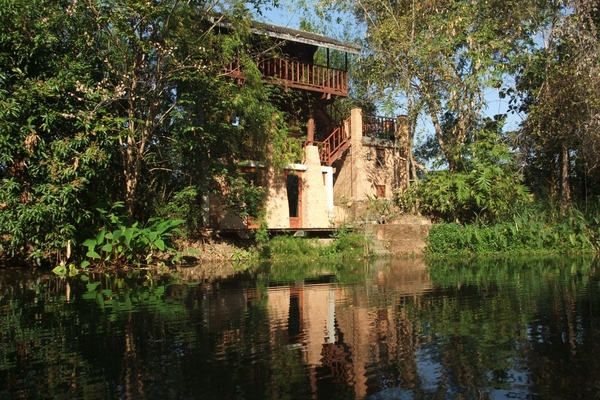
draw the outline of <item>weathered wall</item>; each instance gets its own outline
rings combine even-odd
[[[286,185],[286,178],[283,171],[276,171],[274,167],[270,166],[267,171],[267,186],[268,192],[265,204],[266,210],[266,220],[269,228],[289,228],[289,210]]]
[[[383,187],[384,197],[379,192],[379,197],[392,198],[394,188],[404,188],[406,163],[404,143],[401,139],[396,141],[385,139],[380,139],[363,136],[363,118],[361,109],[352,109],[350,122],[351,147],[348,153],[334,164],[336,170],[334,188],[334,195],[337,202],[344,203],[355,200],[363,200],[378,194],[378,185]]]
[[[421,255],[426,244],[425,240],[428,235],[431,224],[430,220],[426,218],[415,216],[403,216],[395,219],[385,224],[372,224],[367,226],[372,236],[374,246],[373,250],[379,254],[404,255]]]

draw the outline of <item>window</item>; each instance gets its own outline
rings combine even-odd
[[[381,167],[385,165],[385,153],[384,149],[380,148],[379,147],[376,151],[376,165],[377,167]]]

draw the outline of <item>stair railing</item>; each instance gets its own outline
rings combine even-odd
[[[350,118],[349,118],[339,126],[335,128],[331,134],[322,142],[318,141],[306,142],[306,145],[316,145],[319,149],[320,162],[324,165],[332,165],[335,160],[340,157],[345,150],[350,146]]]

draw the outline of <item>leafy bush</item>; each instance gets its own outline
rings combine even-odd
[[[498,222],[492,225],[487,225],[481,221],[470,224],[444,223],[431,227],[427,242],[426,253],[433,255],[512,253],[576,253],[591,252],[600,248],[600,218],[586,218],[579,210],[571,209],[565,214],[557,213],[552,210],[543,211],[527,212],[514,216],[509,220]]]
[[[87,248],[86,256],[88,260],[84,260],[80,265],[85,268],[90,264],[90,260],[119,265],[127,263],[139,264],[143,261],[148,263],[157,252],[174,252],[178,258],[179,254],[171,244],[170,240],[174,233],[185,236],[178,228],[185,220],[168,220],[164,221],[156,218],[150,219],[147,227],[139,227],[138,221],[130,225],[124,223],[125,217],[118,212],[124,207],[122,202],[116,202],[110,210],[98,209],[105,223],[96,236],[84,241],[83,246]]]
[[[70,246],[76,239],[79,227],[89,222],[91,213],[81,207],[79,188],[76,183],[58,184],[43,184],[32,186],[17,183],[14,179],[5,179],[0,182],[0,252],[5,252],[8,256],[16,258],[27,258],[34,261],[39,265],[44,260],[49,260],[56,263],[65,258],[65,253],[70,253]]]
[[[174,220],[184,220],[186,224],[182,224],[181,227],[188,235],[194,233],[201,226],[202,220],[202,210],[199,204],[198,197],[199,196],[197,187],[189,186],[176,193],[168,203],[159,209],[157,210],[159,214],[163,219]]]
[[[368,244],[364,235],[359,233],[349,231],[346,227],[342,227],[333,234],[335,240],[328,244],[322,244],[316,239],[311,239],[301,238],[283,235],[275,237],[268,242],[268,251],[263,251],[263,257],[278,260],[282,259],[311,260],[321,258],[353,260],[360,259],[371,256]]]
[[[513,155],[497,133],[486,130],[482,130],[476,139],[464,146],[462,150],[463,154],[456,170],[450,171],[446,170],[430,172],[420,184],[413,186],[399,198],[398,203],[407,213],[416,209],[422,213],[449,222],[469,223],[478,220],[492,223],[508,216],[517,206],[530,202],[528,187],[524,186],[522,177],[515,169]]]

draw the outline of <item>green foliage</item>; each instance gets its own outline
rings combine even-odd
[[[514,157],[492,127],[485,127],[474,136],[472,141],[463,147],[461,159],[456,162],[456,171],[438,171],[429,173],[419,185],[413,186],[403,195],[399,202],[405,209],[411,209],[418,199],[420,212],[445,221],[470,222],[478,220],[490,223],[511,215],[515,208],[522,206],[530,201],[528,189],[523,184],[521,175],[515,171]]]
[[[197,187],[188,186],[173,195],[169,202],[163,207],[159,208],[157,207],[161,217],[167,220],[185,220],[185,224],[181,224],[181,228],[189,235],[195,233],[202,223],[202,210],[200,206],[200,201]]]
[[[270,246],[269,248],[270,239],[267,222],[263,217],[260,222],[260,228],[255,231],[255,244],[257,248],[263,257],[270,257]]]
[[[256,217],[261,213],[265,197],[267,193],[267,188],[256,185],[256,182],[252,182],[242,175],[238,177],[232,177],[229,183],[230,192],[228,196],[226,196],[226,204],[227,208],[233,211],[242,218],[245,218],[249,216]]]
[[[351,231],[346,227],[342,225],[333,235],[333,239],[326,243],[322,242],[317,239],[311,239],[282,235],[276,236],[269,241],[267,246],[263,248],[262,256],[275,261],[281,261],[293,259],[298,260],[310,261],[326,259],[359,260],[371,257],[373,255],[364,249],[369,249],[366,237],[362,234],[357,232]]]
[[[600,187],[600,175],[597,166],[599,159],[597,148],[600,140],[596,133],[600,126],[597,116],[600,112],[600,76],[597,72],[600,66],[600,35],[597,28],[598,18],[597,4],[592,0],[580,0],[546,4],[549,10],[538,19],[544,22],[545,36],[543,47],[536,41],[530,48],[514,61],[516,87],[503,90],[502,95],[509,96],[513,111],[528,115],[514,135],[522,154],[525,174],[533,192],[554,202],[560,202],[563,208],[569,207],[572,200],[590,200],[598,195]]]
[[[508,253],[513,254],[535,254],[579,253],[593,252],[600,249],[600,218],[586,218],[584,214],[575,209],[570,209],[567,214],[551,211],[531,210],[516,214],[512,218],[497,222],[491,225],[487,225],[480,222],[462,225],[455,223],[444,223],[431,227],[427,241],[426,254],[433,256]]]
[[[347,259],[359,259],[368,258],[372,256],[369,249],[370,247],[369,238],[362,233],[357,231],[348,231],[343,225],[333,235],[335,239],[330,245],[322,249],[322,254],[331,257],[339,257]]]
[[[46,0],[3,2],[0,12],[0,143],[0,251],[9,257],[61,264],[69,254],[68,249],[99,231],[103,225],[92,214],[97,201],[124,202],[130,220],[147,221],[153,217],[168,220],[185,220],[184,230],[193,234],[201,221],[197,199],[198,193],[221,192],[224,186],[240,177],[237,161],[245,159],[264,161],[266,145],[272,145],[277,162],[298,149],[286,141],[287,129],[282,113],[270,102],[275,90],[262,84],[260,72],[253,61],[254,44],[250,39],[246,5],[236,1],[224,1],[222,10],[236,29],[227,34],[217,34],[208,11],[215,5],[209,2],[83,1],[64,3]],[[222,75],[222,66],[237,61],[242,62],[247,78],[243,86]],[[260,192],[249,188],[243,194],[244,213],[253,214],[259,207]],[[131,222],[115,229],[143,229]],[[256,7],[265,6],[264,1],[251,2]],[[157,245],[154,240],[148,239],[150,247]],[[231,123],[238,116],[241,124]]]
[[[161,220],[154,218],[149,220],[146,227],[139,227],[137,221],[131,225],[125,225],[123,216],[118,214],[119,210],[125,206],[121,203],[115,203],[110,210],[98,209],[106,225],[101,228],[95,237],[85,240],[82,245],[88,249],[85,256],[89,259],[85,265],[91,261],[95,261],[103,263],[116,265],[133,263],[139,265],[142,261],[148,264],[157,253],[176,253],[176,260],[181,256],[172,245],[171,240],[174,232],[183,237],[183,233],[177,228],[186,220]]]

